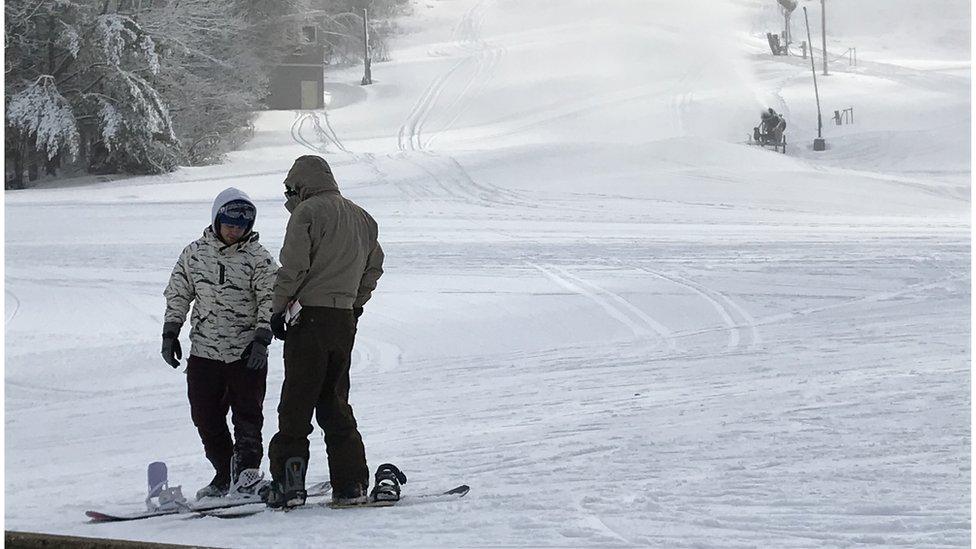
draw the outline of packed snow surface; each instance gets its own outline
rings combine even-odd
[[[808,2],[828,151],[813,152],[817,113],[809,59],[770,56],[763,33],[783,27],[774,1],[420,0],[401,26],[388,60],[373,63],[374,85],[361,87],[361,67],[328,70],[325,111],[260,113],[252,141],[222,164],[153,177],[61,181],[6,195],[5,328],[5,516],[7,529],[231,547],[496,546],[820,547],[878,546],[941,547],[970,545],[970,72],[968,2],[828,1],[829,76],[822,76],[818,2]],[[359,326],[351,396],[372,466],[393,461],[408,474],[407,494],[470,484],[470,495],[453,502],[379,509],[262,515],[237,521],[164,517],[134,523],[86,524],[86,509],[139,510],[144,493],[146,463],[165,459],[173,482],[191,494],[212,477],[188,411],[184,375],[159,357],[164,287],[179,252],[207,226],[212,198],[227,185],[243,189],[257,201],[262,242],[277,255],[286,222],[282,181],[295,156],[320,153],[331,163],[343,193],[375,215],[387,256],[386,272]],[[763,107],[786,113],[789,147],[785,155],[746,144]],[[264,436],[275,434],[282,346],[272,346]],[[311,481],[328,477],[319,428],[312,437]],[[839,126],[829,117],[851,106],[855,123]],[[801,10],[793,16],[793,36],[806,40]]]

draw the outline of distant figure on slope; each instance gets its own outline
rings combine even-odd
[[[763,145],[780,143],[786,126],[785,119],[771,107],[761,112],[761,121],[760,125],[754,128],[754,133],[753,137],[756,142]]]
[[[754,128],[753,139],[757,144],[765,144],[765,137],[767,130],[767,126],[770,115],[768,110],[764,109],[761,113],[761,120],[759,125]]]
[[[785,120],[781,114],[776,114],[770,118],[769,123],[771,127],[767,134],[767,138],[770,143],[777,144],[781,143],[783,140],[783,136],[786,126]]]
[[[272,340],[270,325],[273,289],[277,265],[273,257],[258,241],[258,233],[252,231],[256,217],[256,207],[246,194],[233,187],[220,192],[213,203],[211,218],[201,237],[187,246],[179,257],[164,293],[167,302],[163,330],[162,356],[174,368],[178,367],[182,352],[178,338],[192,301],[191,348],[186,371],[191,417],[198,430],[207,458],[216,470],[213,480],[196,494],[197,498],[225,496],[230,489],[247,494],[256,494],[261,480],[263,405],[266,389],[268,347]],[[234,428],[234,441],[225,420],[230,409]]]
[[[329,164],[322,157],[307,155],[296,159],[285,180],[286,209],[291,213],[280,255],[281,266],[275,284],[271,326],[275,337],[284,340],[284,378],[278,410],[279,430],[268,446],[272,481],[266,504],[271,507],[291,507],[305,504],[305,485],[313,413],[324,433],[334,502],[343,505],[365,504],[369,479],[364,446],[349,400],[351,358],[358,320],[382,273],[384,254],[377,240],[378,225],[366,211],[341,195]],[[286,309],[294,310],[296,301],[301,307],[297,322],[285,322]]]

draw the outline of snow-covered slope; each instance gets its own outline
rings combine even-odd
[[[5,330],[5,528],[221,546],[592,546],[822,547],[859,545],[968,546],[970,541],[970,260],[969,53],[956,22],[968,18],[968,3],[944,0],[938,9],[916,10],[913,2],[829,2],[840,35],[827,42],[832,55],[856,45],[860,63],[837,59],[819,81],[824,111],[855,107],[855,125],[824,127],[829,151],[811,151],[817,127],[809,59],[769,57],[762,33],[781,24],[771,2],[512,0],[421,0],[391,50],[392,60],[373,65],[374,86],[359,87],[360,68],[329,72],[325,113],[262,112],[252,141],[220,166],[182,169],[166,176],[77,182],[6,193]],[[261,241],[277,254],[286,222],[281,182],[294,157],[313,152],[328,158],[344,193],[374,213],[387,255],[386,273],[359,327],[351,394],[372,466],[391,460],[409,474],[408,493],[469,483],[473,491],[461,502],[380,510],[261,516],[242,521],[159,519],[127,524],[85,525],[84,509],[139,507],[147,462],[163,459],[189,494],[211,478],[186,405],[184,376],[158,357],[163,288],[178,254],[206,225],[213,196],[228,185],[246,190],[258,203]],[[787,114],[790,149],[784,156],[743,143],[767,105]],[[280,342],[272,347],[264,435],[274,435],[281,370]],[[315,429],[310,478],[327,475],[320,430]],[[910,44],[888,29],[908,29],[907,14],[919,30]],[[817,21],[819,2],[803,2]]]

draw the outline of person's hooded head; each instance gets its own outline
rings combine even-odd
[[[324,158],[314,155],[304,155],[295,160],[284,181],[286,201],[285,206],[290,213],[302,201],[314,195],[326,192],[339,192],[338,186],[333,176],[331,168]]]
[[[214,233],[227,245],[234,244],[242,240],[252,232],[256,218],[256,207],[246,193],[231,186],[218,194],[213,203],[211,220]]]

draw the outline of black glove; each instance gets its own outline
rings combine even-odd
[[[270,320],[271,330],[275,338],[283,341],[286,339],[287,333],[285,322],[285,315],[284,311],[279,313],[274,313]]]
[[[164,361],[175,369],[181,365],[179,361],[182,357],[181,345],[178,338],[181,327],[181,323],[171,322],[166,322],[163,328],[161,353]]]
[[[363,312],[363,307],[354,307],[353,310],[354,316],[357,320],[362,316]]]
[[[251,370],[259,370],[267,367],[268,357],[268,347],[272,340],[272,333],[266,329],[262,328],[255,331],[254,339],[245,350],[241,358],[246,360],[245,367]]]

